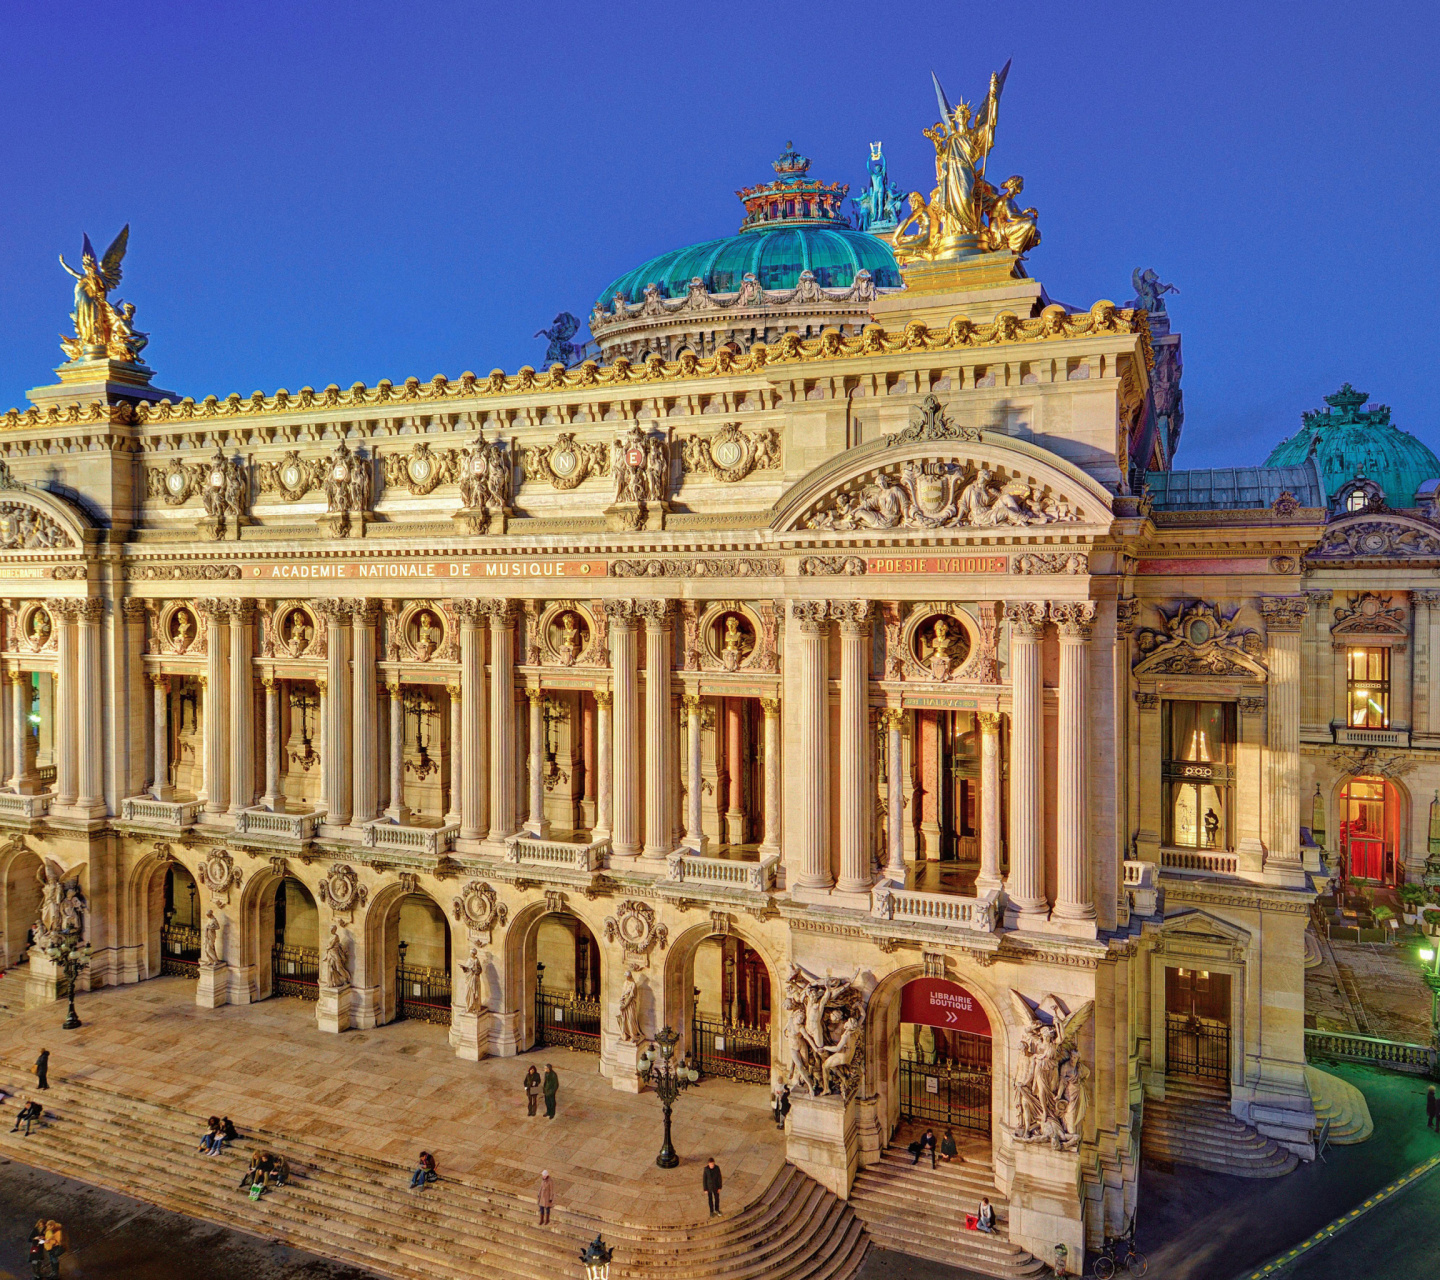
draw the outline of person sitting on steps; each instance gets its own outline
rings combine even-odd
[[[428,1184],[439,1181],[434,1156],[429,1151],[422,1151],[410,1183],[410,1188],[424,1190]]]
[[[994,1211],[987,1197],[982,1196],[976,1218],[976,1229],[986,1233],[994,1233]]]

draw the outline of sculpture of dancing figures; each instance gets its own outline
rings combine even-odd
[[[336,989],[342,989],[351,985],[352,979],[347,957],[345,943],[341,937],[337,926],[332,924],[323,959],[323,975],[325,986]]]
[[[129,228],[127,224],[117,236],[99,262],[87,234],[83,239],[81,271],[76,271],[60,256],[60,264],[75,280],[73,321],[75,326],[75,337],[62,339],[62,348],[70,359],[103,356],[111,338],[111,312],[107,305],[107,294],[119,286],[122,276],[121,264],[127,248]]]
[[[213,910],[207,910],[203,936],[202,964],[207,967],[218,967],[222,962],[219,944],[221,926]]]
[[[627,1044],[638,1044],[641,1040],[639,987],[634,970],[627,967],[619,1001],[619,1020],[620,1042]]]
[[[861,974],[858,968],[852,978],[818,977],[793,964],[786,990],[787,1036],[789,1040],[793,1081],[804,1085],[812,1097],[846,1093],[853,1082],[850,1068],[859,1047],[860,1035],[864,1024],[867,995],[861,985]]]
[[[482,984],[485,965],[477,946],[472,946],[468,961],[460,966],[460,970],[464,977],[463,995],[460,1005],[465,1013],[475,1015],[485,1012]]]

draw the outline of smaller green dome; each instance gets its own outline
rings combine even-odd
[[[1264,465],[1271,467],[1300,465],[1313,450],[1329,498],[1333,498],[1344,484],[1360,475],[1380,485],[1391,508],[1414,507],[1417,488],[1426,480],[1440,476],[1440,458],[1419,439],[1391,424],[1389,406],[1377,405],[1364,409],[1369,396],[1346,383],[1339,391],[1324,398],[1329,409],[1302,413],[1302,430],[1276,446]]]

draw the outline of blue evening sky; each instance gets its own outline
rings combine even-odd
[[[920,132],[937,114],[928,74],[935,67],[952,98],[978,96],[990,72],[1014,55],[991,172],[1026,176],[1025,202],[1039,206],[1044,241],[1029,264],[1054,296],[1077,305],[1129,298],[1131,268],[1151,265],[1183,291],[1170,310],[1185,340],[1186,426],[1180,466],[1256,462],[1345,379],[1395,408],[1395,421],[1439,449],[1436,266],[1438,8],[1433,3],[891,4],[728,5],[235,2],[9,2],[0,7],[0,69],[6,126],[0,132],[0,410],[52,377],[71,294],[55,255],[78,255],[82,230],[102,249],[126,220],[133,225],[121,296],[136,303],[159,384],[196,397],[539,365],[545,342],[529,336],[563,308],[582,316],[609,280],[655,253],[736,230],[742,210],[733,190],[763,179],[788,138],[814,159],[816,175],[861,186],[868,141],[883,140],[894,180],[908,191],[933,185],[932,150]]]

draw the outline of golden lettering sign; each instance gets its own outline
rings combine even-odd
[[[245,576],[251,579],[317,581],[352,580],[447,582],[516,579],[605,577],[608,563],[603,560],[561,560],[553,558],[504,558],[480,560],[374,561],[358,562],[288,561],[246,566]]]
[[[867,575],[884,574],[912,575],[945,574],[1004,574],[1008,572],[1008,558],[1003,555],[960,555],[948,556],[872,557],[867,559]]]

